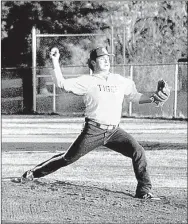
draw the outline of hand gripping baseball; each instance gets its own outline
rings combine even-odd
[[[59,49],[57,47],[53,47],[50,52],[50,55],[51,59],[54,59],[52,60],[57,59],[58,60],[60,56]]]
[[[157,91],[153,94],[152,95],[150,98],[152,101],[153,102],[157,104],[157,106],[162,106],[168,99],[170,95],[170,90],[167,83],[163,80],[159,80],[157,86]]]

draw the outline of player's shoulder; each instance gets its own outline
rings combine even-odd
[[[78,75],[78,79],[85,81],[89,81],[93,78],[91,78],[92,76],[91,75],[83,74],[82,75]]]
[[[116,73],[110,73],[110,76],[116,79],[121,79],[122,76],[120,74]]]

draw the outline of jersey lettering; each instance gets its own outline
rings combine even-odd
[[[102,92],[110,92],[114,93],[117,92],[117,86],[112,86],[106,85],[108,86],[103,85],[99,85],[98,83],[99,90]]]

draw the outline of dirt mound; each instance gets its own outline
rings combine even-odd
[[[33,182],[23,184],[19,183],[13,183],[9,180],[2,180],[2,223],[24,223],[74,223],[96,223],[158,223],[187,223],[187,194],[186,189],[174,188],[157,188],[156,193],[161,196],[161,201],[146,201],[134,198],[134,191],[129,186],[125,186],[125,190],[117,192],[106,188],[88,186],[72,182],[71,183],[58,181],[49,180],[46,178],[42,178]]]

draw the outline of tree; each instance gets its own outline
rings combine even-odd
[[[125,58],[127,63],[146,63],[151,62],[156,63],[163,62],[174,62],[180,57],[187,57],[187,1],[157,1],[153,2],[145,1],[112,1],[108,2],[88,1],[30,1],[2,1],[2,66],[21,66],[19,65],[31,66],[31,29],[35,25],[41,33],[91,33],[105,31],[108,37],[109,33],[108,31],[112,24],[115,28],[114,40],[116,51],[116,63],[123,63],[123,54],[125,51]],[[86,50],[87,40],[81,41],[83,45],[79,49]],[[125,27],[125,49],[123,49],[123,27]],[[69,43],[65,41],[62,45],[62,49],[66,51],[66,47]],[[75,49],[79,48],[80,43],[75,41]],[[67,52],[66,57],[71,61],[71,55]],[[41,55],[45,54],[43,49]]]
[[[3,2],[2,9],[3,7],[3,15],[2,20],[4,36],[2,38],[2,65],[5,66],[31,65],[31,30],[34,25],[43,33],[92,33],[95,29],[99,29],[98,25],[98,21],[94,21],[87,22],[91,19],[91,15],[94,17],[100,17],[100,13],[106,10],[102,3],[93,3],[89,4],[88,2],[51,1],[30,2],[16,1],[7,2]],[[99,24],[102,26],[104,25],[101,23]]]

